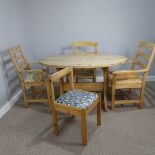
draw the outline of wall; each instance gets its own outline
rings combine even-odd
[[[0,47],[2,62],[1,60],[0,75],[0,86],[1,90],[0,97],[0,108],[14,95],[9,91],[10,87],[9,83],[15,83],[8,80],[9,75],[7,69],[3,56],[5,57],[6,53],[6,49],[20,43],[27,52],[25,54],[30,59],[39,59],[48,56],[71,53],[71,43],[74,41],[88,40],[93,41],[98,41],[100,45],[99,49],[101,52],[105,52],[124,55],[130,58],[133,56],[138,40],[149,40],[155,42],[155,27],[154,12],[155,0],[89,0],[18,0],[0,0]],[[155,72],[152,68],[150,75],[155,75]],[[11,71],[15,74],[12,68]]]
[[[25,50],[30,51],[30,47],[29,44],[24,25],[23,18],[24,16],[21,11],[22,9],[21,0],[0,0],[0,91],[0,108],[2,107],[18,92],[19,88],[19,82],[17,76],[17,75],[11,62],[9,58],[7,48],[20,44],[24,47]],[[26,52],[25,54],[31,59],[32,59],[30,52]]]
[[[105,52],[124,55],[132,58],[136,48],[138,40],[147,40],[155,42],[155,28],[154,11],[155,1],[153,0],[98,0],[66,0],[28,0],[24,3],[28,11],[29,21],[31,25],[31,37],[33,46],[33,50],[37,59],[39,59],[43,57],[67,53],[71,53],[71,43],[74,41],[88,40],[93,41],[98,41],[100,46],[100,51]],[[155,71],[152,69],[150,75],[155,75]]]

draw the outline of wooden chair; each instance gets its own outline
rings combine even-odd
[[[139,44],[138,48],[136,52],[132,62],[131,63],[131,69],[129,70],[114,71],[110,76],[110,78],[112,82],[112,100],[111,109],[114,109],[115,105],[120,104],[138,104],[140,109],[144,107],[144,93],[145,83],[150,67],[154,57],[155,51],[155,44],[148,42],[144,41],[140,41]],[[138,89],[136,88],[140,89],[140,94],[139,99],[135,100],[128,100],[125,95],[125,100],[115,100],[115,93],[117,89],[129,89],[131,93],[132,88],[133,89]]]
[[[95,93],[78,90],[74,89],[73,76],[73,71],[71,67],[67,67],[67,68],[61,70],[49,76],[49,94],[50,102],[52,109],[52,117],[53,121],[54,133],[56,135],[58,135],[59,131],[58,127],[58,123],[57,112],[62,112],[68,114],[72,116],[81,116],[82,126],[82,143],[83,145],[87,145],[87,138],[86,119],[86,115],[91,111],[97,106],[97,125],[101,125],[101,98]],[[57,99],[55,99],[54,82],[56,81],[59,80],[60,84],[60,97]],[[63,88],[63,84],[64,80],[62,79],[66,76],[68,76],[68,78],[70,86],[70,90],[64,94]]]
[[[37,94],[38,95],[43,93],[47,95],[47,87],[46,70],[44,69],[32,69],[31,70],[30,65],[35,64],[37,64],[37,62],[31,62],[33,63],[28,62],[24,56],[23,51],[23,50],[19,44],[17,47],[13,48],[9,48],[9,52],[16,70],[20,81],[21,82],[22,92],[24,100],[24,103],[25,107],[28,107],[30,103],[39,102],[47,102],[49,103],[47,98],[37,98]],[[29,89],[32,95],[31,98],[28,94]],[[27,97],[29,96],[29,98]]]
[[[98,52],[98,43],[96,42],[76,42],[72,43],[73,52],[71,53],[74,55],[84,54],[82,55],[89,54],[97,54]],[[92,79],[94,83],[95,81],[96,83],[96,69],[74,69],[74,77],[76,78],[76,82],[78,82],[78,79]],[[79,48],[85,48],[83,47],[91,48],[91,47],[95,49],[92,51],[88,51],[84,49],[84,51],[79,50]]]

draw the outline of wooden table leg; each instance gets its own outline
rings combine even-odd
[[[104,93],[103,91],[104,97],[104,111],[107,112],[107,90],[108,86],[107,88],[108,84],[108,67],[104,67],[103,69],[104,83],[104,91],[103,89]]]

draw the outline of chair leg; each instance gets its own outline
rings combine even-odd
[[[87,145],[87,133],[86,120],[86,113],[83,109],[81,112],[81,118],[82,132],[82,145]]]
[[[21,83],[22,90],[24,101],[24,105],[26,109],[28,107],[28,103],[26,91],[25,84],[23,83]]]
[[[112,97],[111,110],[114,110],[115,106],[115,89],[113,85],[112,88]]]
[[[144,88],[142,88],[140,94],[140,103],[139,107],[140,109],[144,108]]]
[[[97,105],[97,125],[100,126],[101,124],[101,96],[99,96],[99,101]]]
[[[52,107],[50,97],[49,85],[47,83],[46,89],[47,87],[47,91],[48,103],[49,106],[52,110]]]
[[[58,124],[57,111],[53,109],[52,110],[52,117],[54,130],[54,133],[57,137],[59,133]]]

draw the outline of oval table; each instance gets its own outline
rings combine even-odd
[[[81,89],[89,91],[103,91],[104,97],[104,110],[107,111],[107,97],[108,79],[108,75],[109,67],[119,65],[127,62],[128,60],[128,58],[123,56],[107,54],[88,54],[84,55],[64,55],[49,57],[44,59],[40,61],[40,64],[44,65],[47,67],[51,67],[62,68],[70,66],[74,68],[102,68],[103,72],[104,82],[95,82],[83,83],[85,82],[79,83],[74,83],[74,87],[77,89]],[[63,90],[66,91],[69,89],[69,86],[66,82],[63,86]]]

